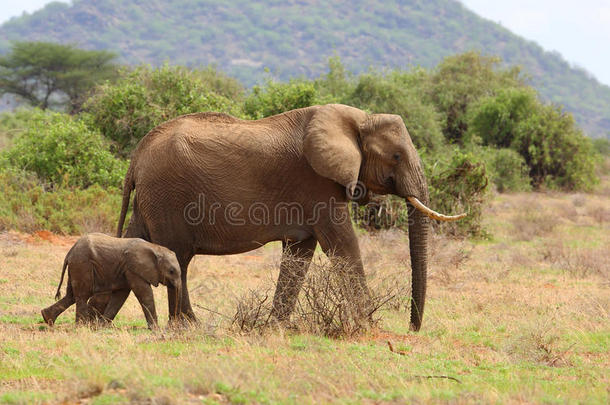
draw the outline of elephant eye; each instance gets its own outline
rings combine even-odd
[[[401,157],[401,154],[397,152],[397,154],[396,152],[393,156],[393,159],[396,161],[400,161]]]

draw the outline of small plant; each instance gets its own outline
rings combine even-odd
[[[509,349],[509,353],[518,358],[546,365],[552,367],[572,366],[568,356],[572,346],[563,351],[558,348],[558,336],[553,332],[551,328],[544,328],[536,327],[520,335]]]
[[[271,316],[272,302],[270,296],[270,289],[263,290],[259,289],[249,290],[249,291],[238,299],[236,305],[236,311],[231,322],[232,327],[241,332],[246,332],[259,331],[265,329],[270,324]]]

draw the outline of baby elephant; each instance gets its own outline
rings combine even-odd
[[[61,277],[55,298],[58,300],[66,268],[68,268],[68,280],[66,294],[62,299],[41,311],[44,320],[48,325],[53,325],[57,317],[72,304],[76,303],[76,323],[87,322],[93,318],[92,310],[87,303],[92,296],[102,293],[112,293],[111,298],[103,313],[103,320],[112,321],[132,290],[143,309],[149,328],[157,327],[157,318],[151,284],[156,287],[159,283],[176,287],[177,297],[181,297],[181,274],[180,267],[174,252],[166,248],[138,238],[115,238],[98,232],[82,236],[69,251],[64,261]]]

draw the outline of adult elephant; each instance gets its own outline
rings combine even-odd
[[[202,113],[185,115],[164,123],[151,130],[140,142],[135,150],[125,179],[118,233],[121,237],[131,192],[135,188],[133,213],[125,236],[142,238],[169,248],[176,253],[182,272],[182,298],[177,302],[172,287],[168,287],[170,317],[182,316],[195,321],[188,293],[187,266],[195,254],[234,254],[255,249],[271,241],[282,241],[284,249],[273,305],[273,315],[280,320],[288,318],[294,307],[298,293],[317,244],[335,260],[345,261],[356,275],[353,287],[365,300],[368,294],[358,243],[348,212],[348,200],[363,188],[379,194],[393,194],[406,198],[410,210],[409,232],[412,273],[411,329],[420,330],[425,303],[429,218],[452,220],[462,216],[446,217],[427,208],[429,197],[421,162],[402,119],[398,115],[372,114],[345,105],[331,104],[299,109],[255,121],[248,121],[217,113]]]

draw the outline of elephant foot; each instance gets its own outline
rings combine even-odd
[[[41,314],[45,323],[50,326],[53,326],[55,321],[56,317],[53,317],[51,312],[50,308],[45,308],[41,310]]]

